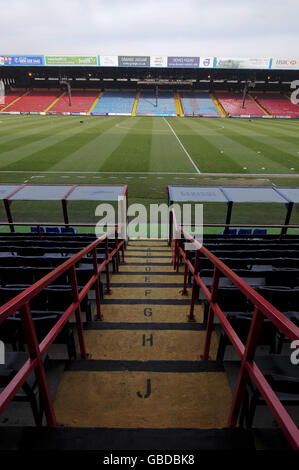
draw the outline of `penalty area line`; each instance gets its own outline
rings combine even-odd
[[[164,121],[166,122],[173,134],[176,138],[183,151],[184,151],[190,161],[198,174],[200,174],[201,173],[197,166],[196,165],[188,152],[184,146],[174,130],[165,117],[163,117]]]

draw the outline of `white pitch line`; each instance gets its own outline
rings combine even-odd
[[[167,124],[176,138],[180,145],[183,150],[187,156],[197,172],[199,174],[201,173],[197,166],[196,165],[188,152],[184,146],[174,130],[165,117],[163,117],[164,120]]]
[[[17,171],[9,170],[1,170],[0,168],[0,173],[14,173],[18,174],[31,173],[57,174],[76,174],[74,175],[81,174],[121,174],[119,175],[125,174],[140,175],[138,174],[146,175],[150,174],[155,175],[194,175],[194,172],[187,172],[183,173],[181,172],[148,172],[120,171],[108,171],[104,172],[96,171],[71,171],[67,170],[63,171],[55,171],[47,170],[43,171],[33,170],[29,170],[29,172],[24,170],[15,170]]]
[[[177,175],[181,176],[188,175],[193,176],[196,174],[193,172],[138,172],[118,171],[108,172],[86,171],[67,171],[69,170],[61,171],[49,171],[27,170],[29,171],[21,170],[0,170],[0,174],[31,174],[36,173],[41,174],[56,174],[61,175],[72,174],[76,175],[80,174],[101,175],[117,174],[118,175],[160,175]],[[218,177],[222,176],[229,177],[244,177],[248,178],[253,177],[261,177],[290,178],[298,178],[299,174],[290,174],[286,173],[282,174],[274,173],[275,174],[265,173],[214,173],[204,172],[202,173],[198,173],[202,176],[211,176]]]

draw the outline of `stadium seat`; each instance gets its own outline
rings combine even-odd
[[[72,227],[68,227],[68,229],[65,227],[61,227],[61,233],[71,233],[75,234],[79,232]]]
[[[220,307],[225,313],[234,312],[246,313],[252,309],[246,297],[241,291],[234,287],[222,287],[218,289],[217,296],[217,302]],[[204,310],[204,324],[206,324],[208,319],[209,303],[205,300],[203,304]]]
[[[238,234],[239,235],[251,235],[252,233],[252,229],[239,229]]]
[[[254,229],[252,234],[255,235],[266,235],[267,233],[267,229]]]
[[[60,233],[60,231],[59,227],[46,227],[46,233]]]
[[[36,426],[41,426],[42,424],[43,413],[42,400],[39,398],[39,406],[37,401],[38,391],[37,383],[34,372],[32,372],[23,385],[14,396],[13,401],[28,402],[30,403],[34,419]],[[29,354],[26,352],[5,352],[5,364],[0,366],[0,394],[3,390],[22,367],[29,358]],[[44,365],[46,365],[48,357],[46,354],[43,358]]]
[[[298,308],[299,293],[299,289],[294,289],[287,287],[266,286],[258,289],[258,293],[264,297],[267,300],[275,307],[282,312],[287,311],[292,311],[292,310],[296,311]]]
[[[40,344],[60,318],[62,314],[60,312],[36,311],[31,311],[37,338]],[[76,359],[77,356],[74,333],[68,321],[53,342],[59,344],[65,344],[67,348],[69,360]],[[26,339],[22,323],[20,318],[17,314],[14,319],[8,318],[7,321],[13,321],[13,324],[16,329],[16,338],[19,350],[24,351],[25,349]]]
[[[246,344],[247,339],[253,316],[249,314],[233,313],[229,313],[226,317],[232,327],[233,328],[244,345]],[[269,346],[269,354],[272,354],[276,352],[276,329],[274,325],[269,320],[265,319],[263,323],[262,329],[260,334],[258,342],[259,345],[265,345]],[[217,360],[222,362],[224,357],[226,346],[231,344],[230,340],[224,331],[220,335],[219,345],[217,355]]]
[[[31,233],[38,233],[38,228],[34,226],[31,226],[30,229]],[[45,233],[45,231],[44,227],[40,227],[40,231],[41,233]]]
[[[229,229],[227,233],[224,232],[224,231],[219,234],[223,235],[225,234],[232,235],[237,235],[237,229]]]
[[[290,362],[289,356],[276,356],[259,356],[255,358],[255,361],[279,399],[284,406],[299,406],[299,368],[293,366]],[[246,393],[241,410],[239,423],[241,427],[245,423],[249,429],[253,426],[256,407],[262,405],[266,405],[265,401],[253,381],[249,379],[249,382],[247,386]]]

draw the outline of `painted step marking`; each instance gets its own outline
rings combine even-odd
[[[179,287],[174,287],[166,289],[165,288],[149,287],[137,287],[133,289],[129,288],[113,287],[111,295],[105,297],[108,304],[110,300],[117,299],[134,299],[139,300],[154,299],[159,300],[163,299],[182,300],[188,298],[188,295],[183,297],[180,292]]]
[[[67,371],[63,375],[57,391],[54,407],[58,423],[69,426],[121,428],[226,428],[232,400],[232,392],[225,372],[176,373],[115,371],[111,372]],[[137,393],[146,394],[148,379],[151,383],[151,395],[146,399],[140,399]]]
[[[85,330],[86,349],[91,355],[91,359],[96,360],[100,359],[111,360],[136,360],[143,361],[154,360],[189,361],[196,360],[200,361],[200,356],[204,351],[205,331],[178,330]],[[217,337],[213,331],[210,358],[215,361],[218,346]]]
[[[176,322],[186,322],[190,309],[190,305],[149,305],[145,303],[137,305],[135,304],[121,304],[115,305],[107,303],[109,304],[102,304],[101,308],[103,317],[105,322],[159,322],[163,323]],[[196,304],[195,307],[194,314],[197,322],[203,322],[203,309],[201,305]]]

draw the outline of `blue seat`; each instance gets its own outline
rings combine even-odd
[[[31,234],[32,233],[38,233],[38,228],[34,226],[30,227]],[[40,232],[44,233],[45,231],[44,227],[40,227]]]
[[[68,231],[66,227],[61,227],[61,233],[75,233],[73,234],[77,233],[77,229],[76,231],[73,227],[69,227]]]
[[[229,229],[227,233],[229,235],[237,235],[237,229]],[[222,233],[221,231],[221,235],[224,235],[225,234],[224,230]]]
[[[266,235],[267,233],[267,229],[254,229],[253,231],[253,235]]]
[[[46,227],[46,233],[60,233],[59,227]]]
[[[239,229],[238,234],[239,235],[251,235],[252,233],[252,229]]]

